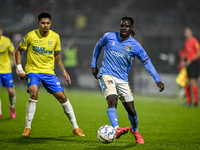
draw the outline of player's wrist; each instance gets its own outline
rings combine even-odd
[[[25,74],[24,70],[23,69],[21,64],[17,64],[18,75],[19,74]]]

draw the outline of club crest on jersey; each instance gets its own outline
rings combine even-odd
[[[52,40],[48,40],[48,44],[50,47],[53,43],[53,41]]]
[[[112,46],[115,46],[115,42],[112,42]]]
[[[113,81],[111,80],[106,81],[109,83],[107,84],[113,84]]]
[[[127,51],[131,51],[132,46],[127,45],[126,48]]]

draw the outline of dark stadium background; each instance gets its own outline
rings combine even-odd
[[[19,43],[22,37],[28,32],[34,29],[38,28],[37,21],[38,23],[37,16],[42,11],[47,11],[51,13],[52,17],[52,25],[51,29],[59,33],[61,39],[62,47],[66,46],[67,41],[73,39],[78,49],[79,66],[76,68],[79,75],[79,83],[77,88],[99,89],[98,83],[92,78],[90,65],[93,49],[99,38],[107,31],[119,31],[119,21],[124,16],[131,16],[135,21],[134,25],[137,30],[137,34],[135,37],[141,44],[147,52],[166,86],[165,94],[176,94],[177,90],[177,86],[175,82],[175,78],[178,72],[177,68],[178,58],[178,51],[183,47],[184,41],[184,36],[183,32],[185,27],[190,27],[193,29],[194,35],[200,41],[200,1],[196,0],[114,0],[41,0],[31,0],[27,1],[21,0],[0,0],[0,23],[4,30],[4,35],[10,37],[16,47]],[[141,63],[135,58],[130,76],[130,83],[134,92],[140,92],[157,93],[157,90],[152,79],[144,70]],[[15,71],[15,69],[13,69],[15,81],[16,84],[22,84],[17,78]],[[62,80],[61,73],[57,66],[55,70],[58,77]],[[23,59],[23,64],[26,62]]]

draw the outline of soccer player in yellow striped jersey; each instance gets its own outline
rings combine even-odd
[[[74,112],[71,104],[65,95],[64,90],[54,72],[54,60],[61,70],[66,80],[66,84],[71,84],[71,80],[69,76],[64,67],[60,54],[61,47],[59,35],[50,29],[51,25],[51,15],[46,12],[42,12],[38,17],[38,21],[39,29],[34,30],[28,33],[22,40],[16,50],[16,59],[17,65],[18,75],[20,79],[26,79],[26,82],[30,96],[26,108],[26,123],[24,131],[22,135],[25,136],[29,136],[31,132],[31,125],[35,112],[36,108],[36,104],[38,100],[38,98],[40,83],[40,81],[48,92],[54,95],[54,96],[61,104],[63,108],[65,113],[69,119],[72,125],[74,134],[80,136],[85,136],[82,130],[78,126]],[[25,68],[25,72],[23,69],[21,63],[21,53],[25,50],[27,50],[27,60]]]
[[[16,118],[16,114],[14,106],[15,106],[16,98],[16,94],[14,89],[14,85],[12,71],[10,59],[10,54],[16,66],[15,60],[15,56],[14,49],[15,49],[11,41],[8,37],[1,35],[3,34],[3,30],[1,24],[0,26],[0,87],[1,85],[6,86],[9,97],[10,105],[9,104],[11,117],[14,118],[12,119]],[[0,101],[0,120],[2,117],[1,102],[1,98]]]

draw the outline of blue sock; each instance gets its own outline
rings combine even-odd
[[[116,108],[108,108],[107,110],[107,114],[110,121],[111,125],[113,128],[117,126],[118,126],[118,119],[117,112]]]
[[[128,118],[130,121],[130,123],[132,127],[133,132],[136,132],[138,129],[138,121],[137,112],[135,117],[131,117],[128,113]]]

